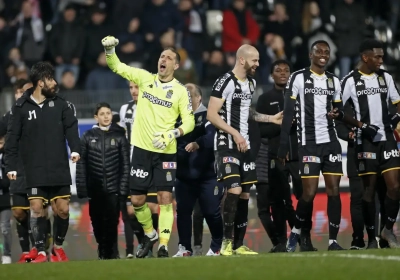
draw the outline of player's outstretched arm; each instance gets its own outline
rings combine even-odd
[[[283,116],[283,112],[280,112],[274,115],[269,115],[258,113],[255,109],[251,108],[250,107],[249,119],[259,122],[274,123],[280,125],[282,122]]]
[[[115,47],[119,44],[119,40],[112,36],[108,36],[102,39],[102,44],[105,50],[107,63],[110,69],[115,73],[130,81],[134,82],[140,87],[144,81],[148,80],[152,80],[153,76],[148,72],[142,69],[137,68],[129,66],[124,63],[120,62],[120,61],[115,52]]]

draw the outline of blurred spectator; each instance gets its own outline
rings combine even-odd
[[[33,14],[33,7],[30,1],[23,1],[21,11],[17,18],[17,22],[16,45],[20,50],[26,64],[30,67],[37,62],[42,61],[44,53],[46,49],[45,33],[44,30],[42,20]]]
[[[16,80],[18,80],[17,76],[19,76],[23,75],[23,73],[27,72],[27,67],[25,63],[22,59],[20,52],[18,48],[11,48],[9,52],[8,58],[6,64],[6,71],[7,79],[4,84],[8,86],[13,84]]]
[[[146,0],[113,0],[115,1],[114,5],[113,14],[113,22],[115,23],[115,27],[119,30],[125,30],[127,25],[128,26],[130,21],[134,18],[138,18],[142,15],[144,7],[146,3]]]
[[[222,36],[222,47],[224,52],[234,54],[237,50],[242,44],[256,44],[258,40],[260,32],[259,27],[255,20],[253,18],[249,10],[246,9],[246,5],[245,0],[233,0],[232,8],[223,12],[223,19],[222,23],[223,27]]]
[[[170,47],[175,47],[175,31],[172,29],[170,29],[161,34],[159,41],[160,42],[154,43],[154,47],[152,49],[149,54],[149,57],[146,63],[146,67],[145,68],[149,70],[152,73],[157,73],[158,71],[158,61],[161,53],[165,48]]]
[[[8,48],[10,44],[10,32],[9,25],[8,27],[6,20],[5,22],[5,18],[0,16],[0,66],[3,63],[8,52]]]
[[[145,41],[150,48],[155,46],[154,42],[158,42],[161,35],[167,30],[172,29],[176,32],[182,31],[183,27],[183,21],[175,5],[166,2],[166,0],[150,0],[145,7],[141,20],[143,33],[145,37]]]
[[[279,2],[274,5],[274,13],[268,17],[268,20],[264,26],[261,37],[261,41],[262,39],[265,45],[267,41],[267,36],[272,33],[273,34],[278,35],[283,38],[284,44],[284,52],[289,60],[292,52],[291,43],[295,35],[294,28],[293,30],[292,25],[286,12],[286,6],[282,3]]]
[[[190,59],[186,50],[182,48],[181,48],[176,51],[179,53],[181,59],[180,60],[179,68],[174,72],[174,76],[179,82],[183,84],[192,83],[197,84],[198,82],[198,76],[196,72],[195,66],[192,60]]]
[[[231,3],[232,0],[208,0],[208,4],[210,11],[211,9],[218,10],[224,10],[228,8]]]
[[[143,62],[144,40],[143,35],[139,32],[140,22],[139,18],[132,18],[128,24],[127,30],[118,36],[119,41],[118,50],[118,55],[121,61],[123,61],[128,64],[132,62]]]
[[[258,71],[260,75],[260,79],[259,83],[266,85],[272,83],[272,80],[270,74],[270,69],[273,62],[277,60],[286,59],[285,47],[285,43],[282,37],[278,35],[271,33],[267,33],[264,38],[264,42],[260,49],[260,59],[261,63]]]
[[[68,69],[73,72],[75,77],[79,77],[79,72],[80,68],[79,66],[84,49],[85,36],[84,29],[80,26],[82,25],[76,21],[76,12],[73,6],[69,4],[65,9],[63,13],[63,19],[61,19],[59,23],[55,24],[51,34],[49,42],[50,42],[49,47],[51,53],[56,63],[55,74],[56,81],[60,82],[62,74],[66,69]]]
[[[209,60],[206,64],[205,69],[205,76],[202,84],[205,86],[212,86],[219,77],[230,70],[230,69],[225,60],[225,59],[224,55],[222,51],[217,49],[212,51],[211,51]]]
[[[93,69],[96,67],[99,53],[104,51],[101,41],[106,35],[114,34],[113,26],[106,21],[107,14],[106,13],[106,5],[103,3],[99,3],[94,6],[91,11],[91,21],[87,27],[86,31],[86,35],[85,50],[83,58],[83,62],[87,72]]]
[[[69,70],[67,70],[62,73],[61,82],[59,86],[61,92],[62,91],[70,91],[75,89],[76,83],[76,77],[73,71]]]
[[[97,67],[92,70],[89,74],[86,81],[86,89],[94,92],[96,91],[108,91],[117,89],[128,88],[127,82],[121,77],[112,72],[107,65],[105,53],[103,50],[98,56]],[[103,98],[98,100],[107,100],[107,96],[103,96]],[[101,92],[99,92],[99,96],[100,98]]]
[[[337,4],[334,11],[335,19],[335,27],[336,43],[338,47],[338,51],[340,72],[340,77],[342,78],[350,72],[351,66],[355,66],[359,59],[359,45],[364,40],[366,31],[366,17],[363,6],[353,0],[340,0]]]

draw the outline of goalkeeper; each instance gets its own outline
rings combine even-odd
[[[147,257],[148,252],[159,238],[158,257],[168,257],[168,242],[170,238],[174,218],[172,202],[172,191],[174,184],[177,165],[176,160],[177,145],[175,139],[192,131],[195,126],[190,95],[185,87],[174,78],[174,71],[179,68],[180,56],[173,48],[167,48],[161,53],[158,63],[158,74],[152,74],[144,70],[128,66],[120,61],[115,53],[115,48],[119,43],[118,39],[108,36],[101,40],[106,52],[107,64],[111,70],[124,78],[137,84],[139,88],[139,94],[136,115],[131,137],[131,143],[134,147],[131,164],[130,177],[131,200],[138,220],[142,225],[145,233],[141,247],[136,254],[137,259]],[[150,188],[157,188],[158,202],[160,206],[159,223],[159,235],[153,227],[152,220],[152,214],[146,202],[147,193]],[[174,126],[180,115],[183,124],[175,130]]]

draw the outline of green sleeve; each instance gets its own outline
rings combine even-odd
[[[179,110],[182,121],[182,125],[178,128],[181,128],[184,134],[185,135],[189,133],[193,130],[195,126],[195,122],[192,107],[190,93],[185,89],[183,89],[182,91],[181,98],[180,96],[178,107],[179,105]]]
[[[145,70],[129,66],[124,63],[121,62],[115,53],[111,54],[106,54],[106,57],[107,63],[110,69],[115,73],[121,76],[126,79],[135,83],[140,87],[145,83],[147,82],[151,82],[154,78],[152,74]]]

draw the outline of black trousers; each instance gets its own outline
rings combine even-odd
[[[353,240],[360,239],[358,240],[363,240],[364,234],[364,221],[362,207],[362,200],[364,191],[363,187],[362,178],[358,176],[349,178],[350,196],[351,194],[350,201],[350,210],[351,220],[353,231]]]
[[[99,256],[100,258],[111,259],[119,258],[118,248],[117,244],[118,240],[118,227],[120,207],[118,194],[96,193],[91,195],[89,202],[89,214],[91,219],[94,235],[98,244]]]

